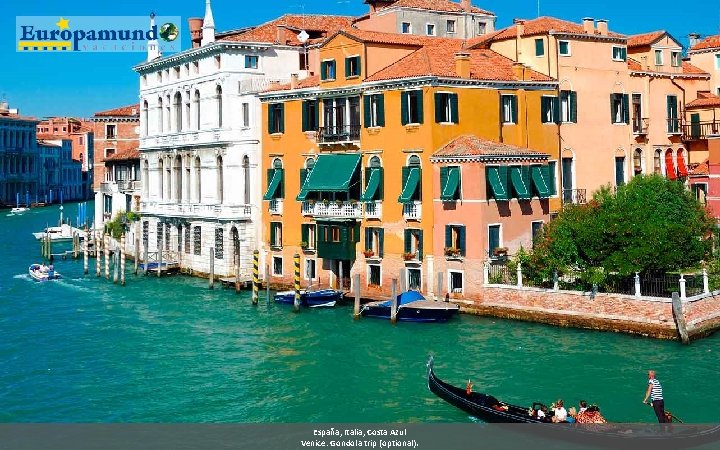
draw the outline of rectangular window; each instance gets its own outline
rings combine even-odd
[[[144,221],[142,227],[142,234],[143,246],[147,247],[149,244],[149,223],[148,221]]]
[[[331,241],[336,243],[341,241],[341,231],[339,227],[335,226],[331,226],[330,229],[331,237]]]
[[[250,112],[249,103],[242,103],[242,126],[245,127],[249,127],[250,125]]]
[[[464,276],[463,272],[450,270],[448,272],[448,278],[449,290],[451,293],[455,293],[462,294],[464,291]]]
[[[423,99],[422,90],[413,90],[409,91],[403,92],[401,98],[401,117],[403,125],[412,124],[423,124]]]
[[[533,221],[531,224],[531,230],[532,242],[533,246],[535,245],[536,241],[539,236],[539,232],[542,230],[544,223],[543,221]]]
[[[105,151],[105,158],[107,158],[115,154],[115,149],[113,148],[106,148]]]
[[[164,228],[164,224],[159,222],[158,222],[156,226],[156,247],[158,251],[162,251],[162,247]]]
[[[661,66],[664,64],[663,59],[663,54],[662,50],[655,50],[654,55],[655,53],[655,65],[660,66]]]
[[[356,77],[360,76],[361,71],[360,56],[353,56],[345,58],[345,72],[346,78],[352,77]]]
[[[458,95],[453,93],[435,93],[435,115],[436,123],[458,123]]]
[[[379,258],[383,258],[384,234],[384,229],[376,227],[365,227],[365,254],[366,258],[374,257]]]
[[[671,65],[674,67],[680,67],[681,65],[681,53],[678,51],[675,51],[671,52]]]
[[[455,33],[456,25],[456,21],[454,20],[447,20],[446,27],[446,32],[449,33]]]
[[[320,72],[321,80],[335,80],[336,76],[336,65],[335,60],[327,60],[321,62],[321,70]]]
[[[305,259],[305,279],[308,280],[313,280],[317,278],[316,273],[316,260],[314,259]]]
[[[115,139],[116,137],[116,125],[114,124],[107,124],[106,127],[106,139]]]
[[[191,229],[190,225],[185,225],[184,230],[184,251],[186,254],[190,254],[191,250]]]
[[[373,94],[369,95],[365,95],[363,101],[365,128],[377,127],[381,127],[385,126],[384,109],[384,94]]]
[[[501,95],[502,109],[502,122],[505,124],[513,124],[517,123],[517,95]]]
[[[402,22],[401,25],[401,32],[404,34],[411,34],[412,32],[412,28],[410,23],[408,22]]]
[[[571,56],[570,43],[569,41],[564,41],[560,40],[562,41],[558,41],[559,51],[559,55],[562,56]]]
[[[612,49],[612,59],[616,61],[626,61],[627,57],[627,48],[625,47],[617,46],[613,46]]]
[[[408,288],[411,290],[421,290],[422,286],[422,274],[421,269],[417,268],[407,268]]]
[[[224,255],[224,233],[222,228],[215,228],[215,259],[223,259]]]
[[[564,123],[577,123],[577,93],[574,91],[560,91],[560,121]]]
[[[195,226],[193,230],[193,245],[194,255],[201,255],[202,249],[202,242],[201,227],[199,226]]]
[[[610,94],[611,116],[611,123],[616,124],[629,124],[629,98],[628,94],[614,93]]]
[[[302,108],[302,131],[317,131],[319,128],[319,115],[318,100],[307,100],[303,102]]]
[[[720,70],[720,53],[715,55],[715,68],[716,70]],[[718,88],[719,96],[720,94],[720,88]]]
[[[644,132],[645,126],[642,120],[642,101],[641,94],[634,93],[631,98],[632,98],[633,129],[633,133],[640,133]]]
[[[486,34],[486,23],[484,22],[479,22],[478,25],[478,35],[482,35]]]
[[[270,246],[273,248],[282,248],[282,223],[278,222],[270,222]]]
[[[426,34],[429,36],[435,36],[435,25],[433,24],[426,24]]]
[[[466,227],[463,225],[445,225],[445,255],[449,257],[456,257],[465,256],[466,252]]]
[[[405,229],[404,234],[404,248],[405,252],[404,257],[405,260],[422,260],[423,256],[423,234],[422,230],[416,229]]]
[[[541,96],[541,123],[560,123],[559,99],[558,97],[550,96]]]
[[[377,287],[381,287],[381,265],[368,265],[368,285]]]
[[[498,224],[494,225],[488,225],[488,242],[489,256],[492,257],[498,255],[496,250],[502,247],[501,229],[501,225]]]
[[[273,276],[283,276],[283,258],[280,256],[273,256],[272,258]]]
[[[535,40],[535,51],[536,57],[543,57],[545,54],[544,43],[544,39],[540,38],[536,39]]]
[[[669,95],[667,98],[667,111],[668,129],[668,133],[679,133],[678,103],[677,96]]]
[[[256,55],[246,55],[245,58],[245,68],[252,69],[258,69],[258,65],[259,57]]]
[[[702,205],[706,205],[707,201],[707,183],[697,183],[691,185],[691,190],[694,196]]]
[[[316,249],[316,224],[301,224],[301,247],[305,250],[312,250]]]
[[[270,134],[284,133],[284,104],[280,103],[275,103],[268,105],[269,119],[268,125]]]
[[[625,157],[615,157],[615,181],[617,187],[621,186],[625,184]]]

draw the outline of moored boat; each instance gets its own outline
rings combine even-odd
[[[331,307],[335,306],[336,302],[340,300],[343,294],[342,291],[331,289],[323,289],[314,291],[300,290],[301,295],[300,300],[301,306],[310,307]],[[276,293],[274,297],[275,302],[286,304],[293,304],[295,297],[295,291],[282,291]]]
[[[84,239],[84,232],[80,229],[63,223],[61,226],[57,226],[49,227],[40,232],[31,233],[38,240],[49,237],[53,242],[64,241],[72,241],[74,235],[78,235],[81,240]]]
[[[397,296],[398,301],[397,320],[411,322],[447,322],[451,317],[459,312],[459,308],[456,304],[443,302],[428,301],[418,291],[407,291]],[[365,317],[391,319],[392,300],[385,301],[371,302],[364,305],[361,310],[361,315]]]
[[[27,211],[30,208],[22,207],[14,207],[11,209],[11,213],[14,214],[20,214]]]
[[[52,269],[41,264],[31,264],[29,267],[29,275],[36,281],[40,282],[45,281],[56,280],[61,278],[60,274]]]

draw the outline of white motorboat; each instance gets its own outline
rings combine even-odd
[[[30,208],[22,207],[15,207],[11,209],[11,213],[14,214],[19,214],[27,211]]]
[[[45,266],[42,264],[31,264],[29,267],[29,274],[34,280],[39,282],[60,279],[61,275],[53,270],[51,266]]]
[[[71,241],[76,233],[82,241],[84,238],[84,231],[68,224],[62,224],[61,226],[49,227],[40,232],[33,233],[33,236],[38,240],[49,237],[51,241],[55,242],[62,241]]]

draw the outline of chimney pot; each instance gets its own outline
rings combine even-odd
[[[691,48],[697,44],[700,40],[700,34],[698,33],[690,33],[688,36],[689,40],[689,44],[690,48]]]
[[[470,53],[464,52],[459,52],[455,54],[455,71],[458,77],[465,79],[471,78],[470,77],[471,72],[470,67]]]
[[[516,27],[517,37],[519,38],[524,34],[524,30],[525,20],[523,19],[515,18],[517,19],[513,19],[513,23],[514,23]]]
[[[461,0],[461,4],[465,12],[470,12],[471,8],[471,0]]]
[[[598,20],[597,21],[597,29],[598,33],[602,36],[607,36],[608,34],[608,21],[604,19],[600,19]]]
[[[188,20],[191,36],[192,48],[199,48],[202,40],[202,36],[203,18],[189,18]]]
[[[525,66],[523,63],[517,62],[513,62],[512,66],[512,70],[514,75],[518,81],[524,81],[525,79]]]
[[[299,76],[297,73],[293,73],[292,75],[291,73],[290,84],[290,89],[296,89],[298,86]]]
[[[280,26],[278,27],[277,28],[277,40],[278,44],[282,45],[286,45],[287,43],[287,31],[284,27]]]
[[[595,29],[594,28],[594,19],[589,17],[587,17],[582,19],[584,32],[590,34],[594,34]]]

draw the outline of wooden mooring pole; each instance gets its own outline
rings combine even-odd
[[[109,255],[110,250],[109,247],[109,237],[107,234],[103,233],[103,243],[105,263],[105,278],[109,280],[110,276],[109,265],[110,264]]]
[[[162,249],[160,245],[158,248],[158,258],[157,273],[157,277],[160,278],[161,276],[163,260],[163,258]]]
[[[99,231],[95,231],[95,245],[96,267],[96,276],[99,277],[101,276],[101,256],[102,242],[100,238],[100,234]]]
[[[140,250],[140,238],[136,237],[135,241],[134,252],[134,275],[138,275],[139,268]]]
[[[391,315],[390,319],[393,324],[397,322],[398,302],[397,295],[397,288],[398,282],[397,278],[392,278],[392,287],[391,310]]]
[[[259,251],[255,250],[253,253],[253,277],[252,300],[252,305],[258,305],[259,276]]]
[[[126,237],[124,233],[121,237],[120,250],[120,281],[122,286],[125,286],[125,279],[126,257]]]
[[[672,292],[672,309],[680,339],[683,344],[689,344],[689,337],[687,331],[687,327],[682,305],[682,300],[680,296],[677,292]]]
[[[149,246],[147,242],[144,246],[143,251],[143,276],[147,276],[149,260]]]
[[[215,248],[211,246],[209,255],[210,257],[210,263],[209,268],[210,266],[209,283],[209,289],[213,289],[214,287],[215,267],[214,269],[215,257]]]
[[[355,274],[353,278],[354,298],[354,306],[353,315],[354,319],[360,319],[360,274]]]
[[[265,268],[265,272],[266,292],[266,301],[269,306],[270,300],[270,273],[269,264],[266,264]]]
[[[294,261],[294,281],[295,295],[293,304],[294,306],[294,312],[299,312],[300,308],[301,299],[300,286],[300,255],[296,252],[293,259]]]
[[[84,246],[83,259],[84,275],[88,275],[89,271],[89,237],[89,233],[86,226],[86,228],[84,232]]]

